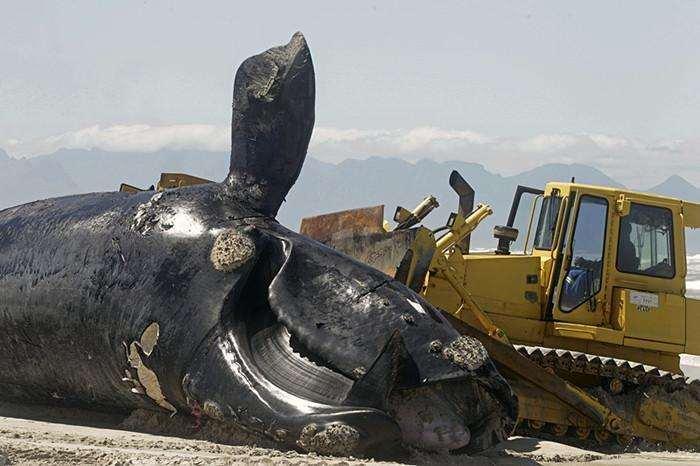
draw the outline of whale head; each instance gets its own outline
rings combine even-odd
[[[228,215],[236,221],[219,234],[212,250],[212,263],[221,273],[234,275],[236,282],[219,325],[207,336],[182,383],[189,399],[197,400],[211,416],[261,432],[291,447],[324,454],[381,455],[407,445],[436,451],[479,451],[506,437],[512,429],[517,409],[515,398],[479,341],[459,334],[439,312],[416,293],[384,274],[280,225],[273,219],[302,169],[314,123],[315,76],[310,52],[304,36],[297,32],[287,45],[274,48],[245,60],[235,75],[230,172],[222,184],[224,201],[249,213]]]

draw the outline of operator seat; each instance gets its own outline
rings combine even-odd
[[[620,236],[618,248],[618,256],[617,261],[618,269],[627,272],[639,272],[640,260],[637,256],[636,249],[630,238],[631,228],[630,220],[623,218],[620,225]]]

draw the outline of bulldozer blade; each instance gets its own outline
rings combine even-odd
[[[119,188],[119,192],[128,193],[132,193],[130,194],[142,192],[145,190],[140,188],[130,185],[126,183],[122,183]]]
[[[394,275],[397,280],[405,284],[415,291],[420,292],[425,282],[425,278],[435,253],[435,240],[432,232],[423,226],[412,230],[414,232],[413,241],[409,246],[400,263]]]
[[[384,205],[377,206],[341,211],[302,219],[300,233],[325,244],[334,249],[369,265],[391,276],[395,275],[398,266],[407,251],[414,242],[416,235],[415,229],[386,232],[383,226]]]
[[[300,233],[304,235],[326,244],[332,241],[354,236],[386,232],[383,227],[384,215],[384,205],[335,212],[301,219]]]

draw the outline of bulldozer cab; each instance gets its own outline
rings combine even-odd
[[[698,316],[691,319],[687,312],[698,313],[697,301],[685,299],[686,256],[684,231],[686,227],[698,228],[698,204],[660,196],[610,188],[572,183],[549,183],[540,197],[533,200],[538,206],[531,217],[523,254],[540,258],[543,293],[541,318],[548,323],[546,333],[553,337],[570,337],[677,353],[699,350],[692,333]]]

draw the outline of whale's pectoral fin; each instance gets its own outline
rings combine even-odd
[[[270,49],[246,60],[237,70],[234,87],[232,127],[232,142],[230,172],[226,180],[227,188],[233,197],[247,203],[257,211],[270,216],[275,215],[298,176],[305,158],[314,123],[315,77],[310,52],[302,34],[296,32],[288,44]]]

